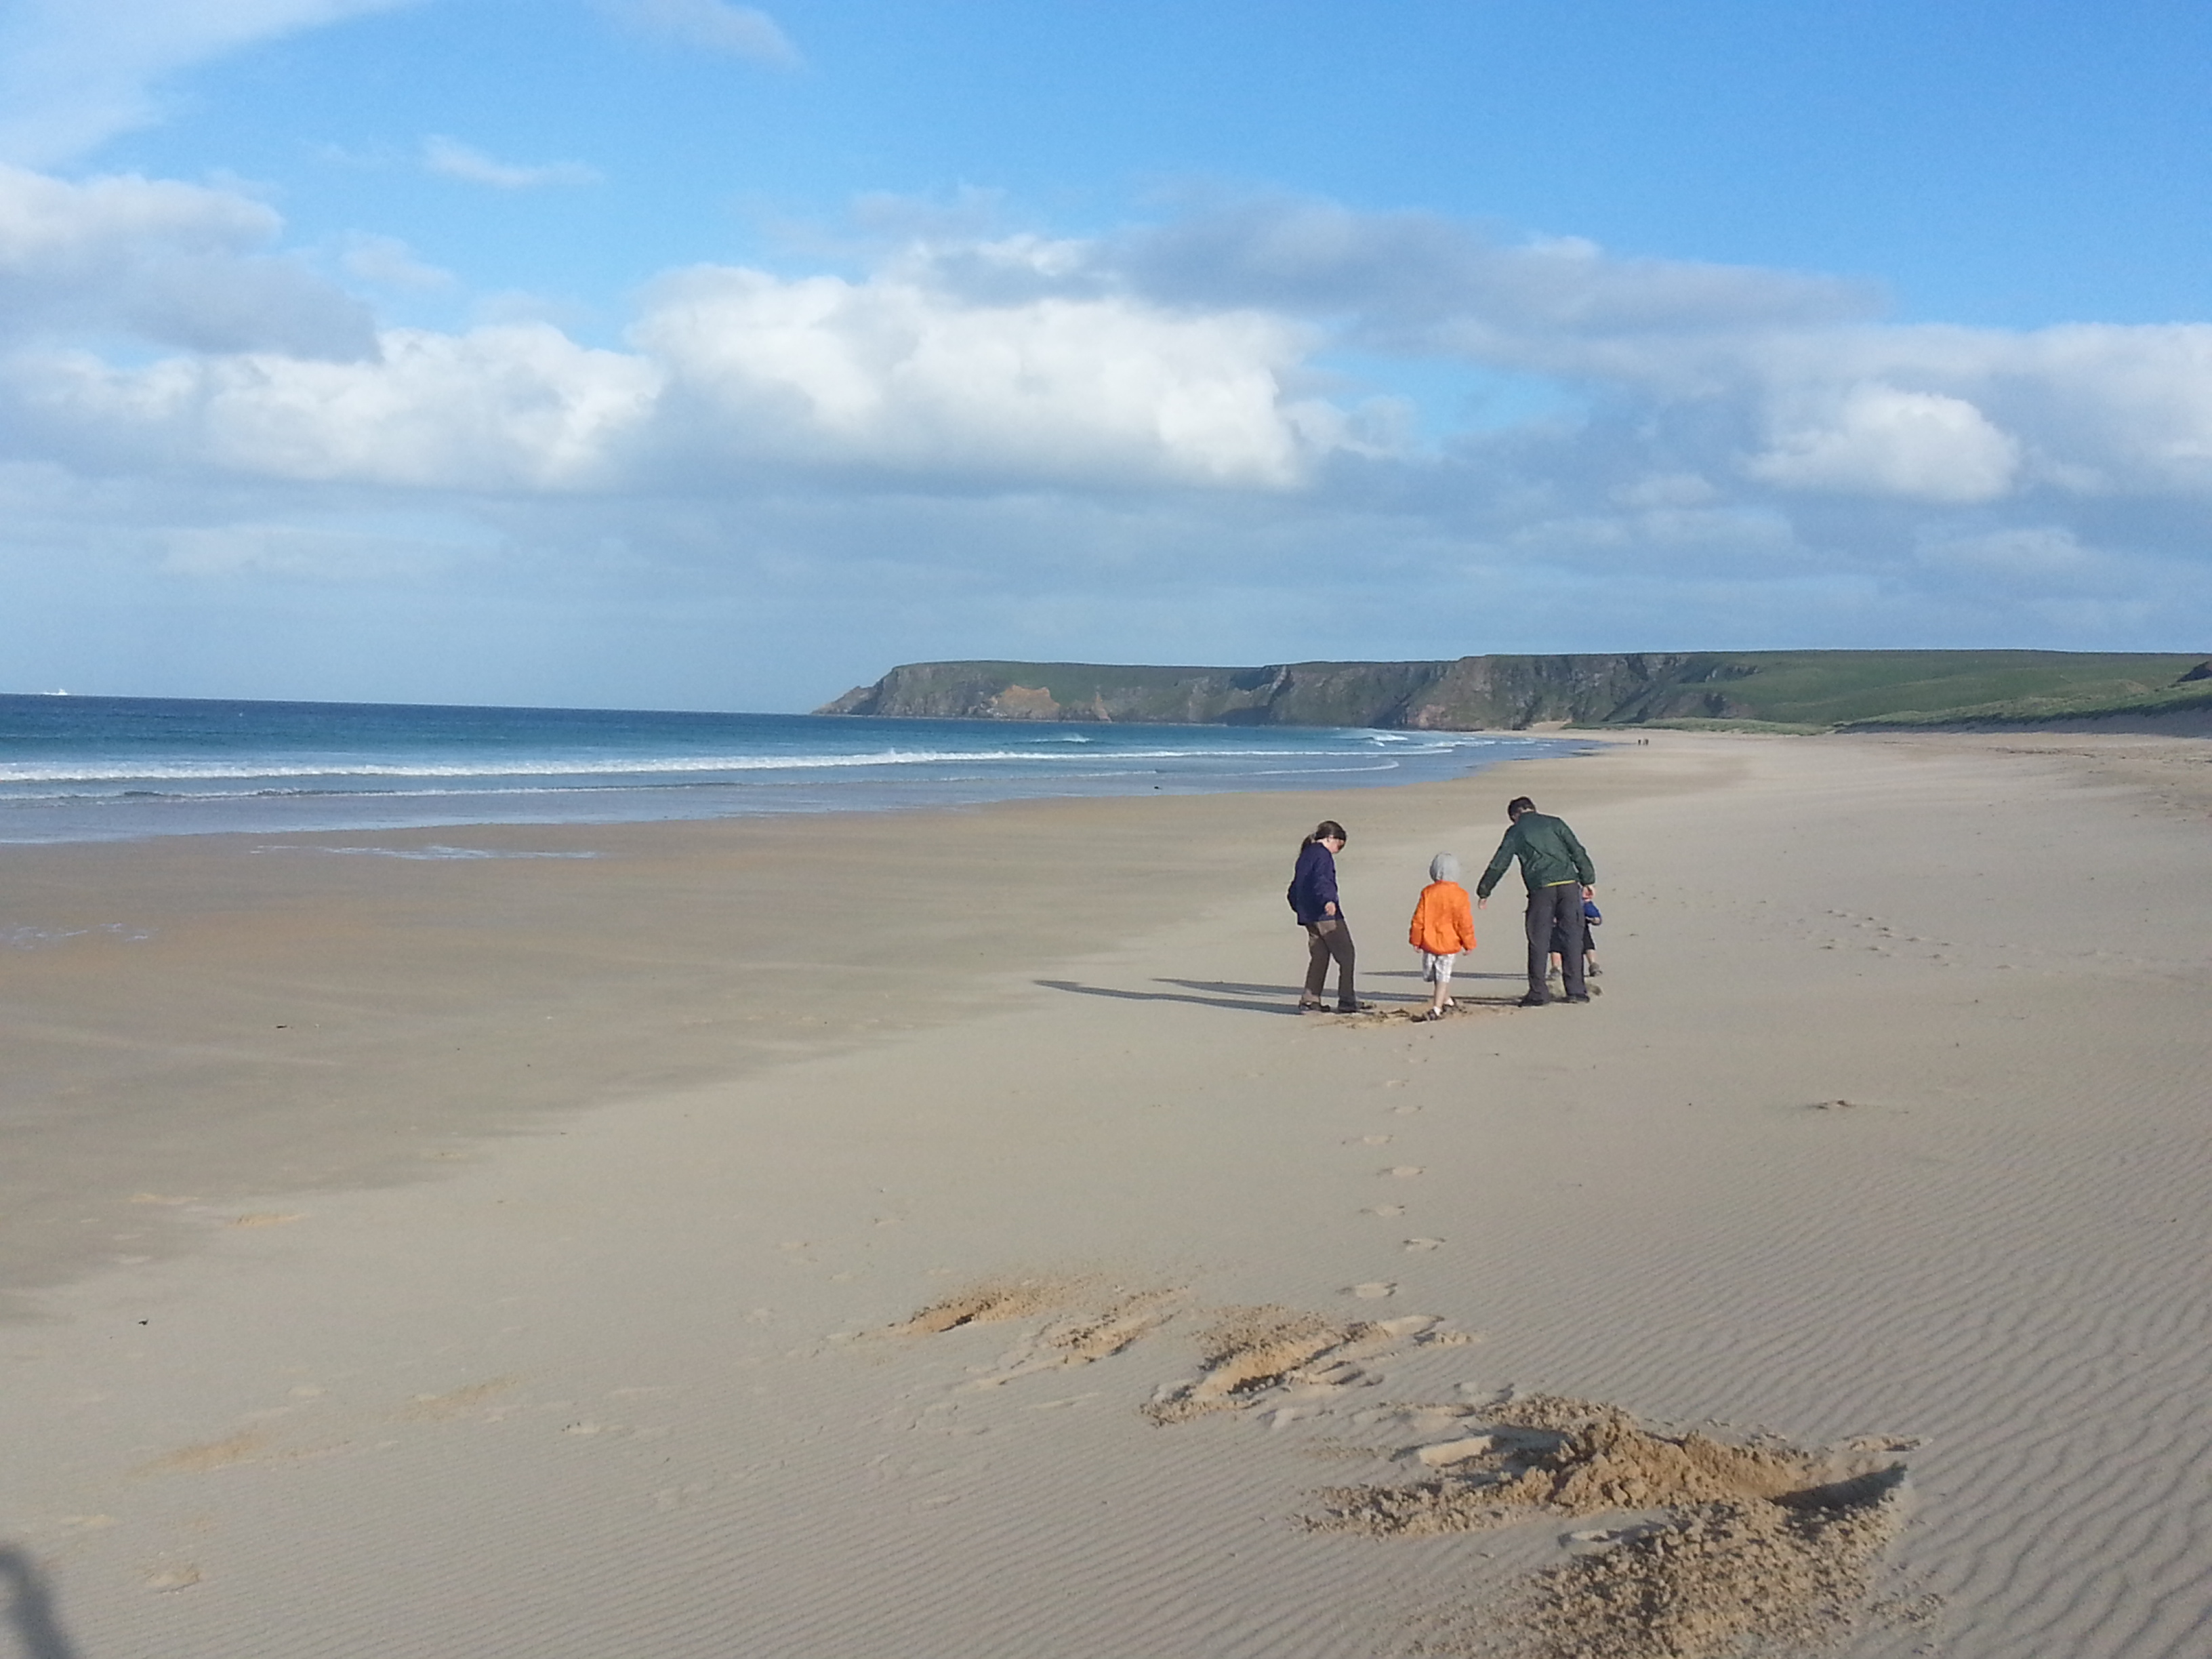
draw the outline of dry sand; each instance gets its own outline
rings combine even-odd
[[[1018,805],[946,816],[9,849],[0,994],[9,1061],[1,1183],[0,1655],[64,1656],[1017,1656],[1869,1654],[2197,1656],[2212,1642],[2211,1144],[2211,743],[2173,735],[1786,739],[1661,733],[1643,745],[1400,792]],[[1288,1012],[1304,951],[1279,898],[1297,833],[1324,810],[1352,826],[1343,871],[1372,1000],[1399,1011],[1423,1000],[1401,928],[1433,851],[1481,859],[1520,790],[1571,817],[1600,862],[1605,995],[1590,1007],[1517,1011],[1517,902],[1484,911],[1468,1012],[1435,1025]],[[326,849],[432,843],[597,856],[419,862]]]

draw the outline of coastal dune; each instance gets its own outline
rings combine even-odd
[[[416,860],[328,852],[357,836],[11,851],[28,945],[0,956],[15,1085],[0,1244],[10,1431],[0,1486],[0,1596],[28,1654],[958,1655],[1729,1654],[1745,1641],[1857,1654],[2193,1656],[2211,1627],[2212,1318],[2200,1285],[2212,1228],[2203,990],[2212,963],[2212,777],[2201,742],[2139,737],[1777,738],[1653,732],[1650,741],[1396,791],[1060,802],[827,820],[384,834],[389,851],[450,843],[503,857]],[[1516,883],[1481,913],[1461,1013],[1429,1026],[1403,920],[1436,850],[1479,868],[1519,792],[1570,817],[1599,864],[1604,995],[1589,1007],[1521,1011]],[[1298,834],[1325,811],[1352,828],[1341,869],[1373,1016],[1291,1012],[1304,950],[1280,898]]]

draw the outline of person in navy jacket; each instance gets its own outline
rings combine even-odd
[[[1310,965],[1299,1006],[1301,1012],[1326,1009],[1323,992],[1329,965],[1333,959],[1339,968],[1336,1012],[1354,1014],[1368,1006],[1358,1003],[1354,990],[1355,946],[1338,894],[1334,858],[1348,840],[1342,825],[1325,819],[1302,842],[1293,877],[1285,896],[1299,923],[1310,936]]]

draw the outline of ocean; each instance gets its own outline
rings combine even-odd
[[[588,823],[957,805],[1014,798],[1361,788],[1459,776],[1503,761],[1576,750],[1574,740],[1496,733],[886,719],[666,712],[146,699],[0,695],[0,843],[108,841],[182,834],[347,831],[495,823]]]

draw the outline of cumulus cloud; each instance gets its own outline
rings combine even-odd
[[[1189,303],[1260,305],[1295,313],[1337,317],[1352,339],[1377,349],[1471,356],[1504,366],[1607,375],[1620,372],[1623,349],[1667,342],[1677,348],[1760,330],[1829,326],[1877,313],[1881,296],[1866,285],[1798,273],[1675,260],[1617,258],[1583,238],[1506,238],[1427,213],[1363,214],[1328,203],[1264,198],[1208,208],[1166,225],[1128,232],[1110,240],[1101,255],[1146,292]]]
[[[197,64],[253,44],[357,16],[416,3],[421,0],[18,0],[0,15],[0,159],[33,166],[50,165],[83,154],[112,137],[159,119],[158,88],[165,79]]]
[[[107,465],[195,465],[273,478],[485,490],[570,489],[606,480],[616,443],[649,414],[660,378],[652,365],[626,354],[583,348],[549,325],[486,326],[459,336],[421,330],[386,330],[376,361],[355,363],[316,362],[266,353],[172,358],[140,368],[118,368],[81,350],[19,355],[3,370],[23,433],[35,432],[62,454],[97,458]]]
[[[638,32],[653,38],[722,53],[779,67],[793,67],[800,61],[797,49],[769,14],[754,8],[728,3],[724,0],[599,0],[599,9]]]
[[[264,352],[173,357],[146,366],[117,366],[81,349],[19,355],[4,370],[21,427],[77,453],[155,457],[268,477],[448,488],[631,488],[672,471],[772,465],[964,489],[989,482],[1110,487],[1152,483],[1280,489],[1297,483],[1316,454],[1361,442],[1356,419],[1319,401],[1285,399],[1278,379],[1306,346],[1300,328],[1255,313],[1188,316],[1120,298],[978,304],[897,276],[781,278],[742,268],[702,268],[667,278],[653,293],[625,352],[585,349],[548,324],[482,327],[464,334],[387,329],[374,360],[335,364]]]
[[[1587,244],[1497,244],[1426,218],[1383,216],[1363,248],[1358,216],[1305,207],[1099,240],[945,235],[889,251],[870,275],[785,276],[725,265],[678,271],[649,286],[623,351],[586,350],[551,323],[453,334],[392,331],[373,362],[357,306],[262,248],[278,229],[268,208],[222,191],[130,179],[71,185],[21,173],[0,176],[0,283],[13,283],[17,319],[114,325],[205,355],[125,369],[64,352],[15,367],[9,381],[65,431],[129,434],[237,469],[289,477],[448,479],[463,459],[505,486],[603,487],[729,465],[882,475],[913,486],[1187,484],[1284,490],[1312,483],[1331,459],[1414,465],[1416,422],[1403,395],[1348,404],[1314,368],[1316,354],[1347,344],[1421,363],[1455,360],[1580,387],[1587,405],[1450,441],[1498,475],[1490,503],[1611,503],[1632,538],[1655,511],[1726,510],[1729,498],[1851,498],[1960,509],[2038,494],[2154,496],[2212,487],[2212,327],[2079,327],[2029,331],[1887,326],[1864,319],[1855,289],[1790,275],[1609,258]],[[399,243],[357,237],[340,263],[360,279],[397,288],[439,281]],[[343,369],[292,362],[308,355],[362,359]]]
[[[27,336],[75,330],[122,332],[161,344],[206,352],[265,349],[309,356],[351,357],[374,351],[373,320],[366,307],[323,282],[296,260],[264,252],[278,235],[281,222],[267,206],[228,191],[133,176],[110,176],[73,184],[0,164],[0,335]]]
[[[1746,469],[1754,477],[1789,487],[1898,495],[1931,501],[1963,504],[1990,501],[2009,492],[2021,460],[2018,441],[1993,425],[1972,402],[1942,393],[1907,391],[1879,383],[1852,386],[1823,418],[1780,432],[1771,447],[1750,460]]]
[[[520,190],[551,185],[585,185],[599,182],[602,176],[597,170],[579,162],[567,161],[534,165],[517,164],[497,160],[479,150],[446,136],[426,137],[422,148],[422,166],[433,173],[501,190]]]
[[[1287,403],[1279,380],[1308,346],[1303,328],[1256,311],[1182,313],[1127,298],[1037,295],[992,303],[948,294],[892,273],[860,283],[828,276],[787,281],[745,269],[706,268],[672,276],[656,289],[632,337],[668,372],[672,387],[741,448],[795,459],[868,463],[909,473],[1105,481],[1146,478],[1281,487],[1299,477],[1310,443],[1328,443],[1333,418],[1324,407]]]

